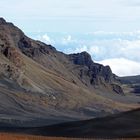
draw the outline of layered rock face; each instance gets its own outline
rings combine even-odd
[[[55,52],[56,49],[50,45],[47,45],[39,41],[36,41],[36,42],[26,37],[24,37],[20,39],[18,43],[18,46],[21,51],[26,55],[27,55],[27,56],[32,58],[41,56],[43,54],[49,54],[51,50],[54,50]]]
[[[75,74],[77,71],[79,78],[86,86],[92,85],[94,87],[98,88],[102,86],[107,87],[108,87],[108,84],[111,88],[111,91],[112,89],[115,93],[123,95],[124,94],[122,89],[120,85],[118,80],[117,80],[115,75],[112,72],[110,67],[108,66],[104,66],[100,64],[96,63],[93,62],[91,56],[86,52],[81,52],[83,53],[71,54],[68,57],[69,59],[73,64],[81,66],[78,71],[76,70],[75,69]]]
[[[104,82],[109,83],[113,82],[115,79],[113,74],[109,66],[104,66],[100,64],[94,63],[92,60],[90,55],[86,52],[81,52],[83,53],[74,54],[70,54],[69,57],[70,61],[71,61],[76,65],[86,66],[88,68],[84,70],[79,71],[82,73],[80,75],[81,79],[84,75],[85,72],[90,79],[90,83],[94,85],[96,84],[100,84]]]
[[[12,79],[17,82],[19,82],[22,78],[24,71],[25,64],[23,58],[22,54],[19,51],[15,46],[14,41],[14,37],[17,36],[13,31],[17,32],[18,31],[19,33],[19,29],[15,27],[12,23],[8,23],[2,18],[0,18],[0,51],[1,59],[0,63],[1,67],[1,74],[6,76],[7,78]],[[1,60],[4,59],[3,61]],[[21,84],[20,82],[19,84]],[[16,41],[16,38],[15,39]]]

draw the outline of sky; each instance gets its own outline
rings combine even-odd
[[[86,51],[90,53],[93,59],[93,61],[101,63],[105,65],[110,65],[114,73],[120,76],[136,75],[140,75],[140,10],[140,0],[21,0],[23,1],[15,0],[0,0],[0,16],[13,23],[24,31],[28,36],[38,40],[40,40],[48,44],[51,44],[59,50],[68,53],[77,53],[82,51]]]

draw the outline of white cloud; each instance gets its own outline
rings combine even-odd
[[[63,45],[67,45],[71,43],[74,43],[75,42],[74,38],[73,40],[71,35],[69,35],[67,36],[62,38],[62,41],[61,41]]]
[[[138,62],[133,61],[123,58],[116,58],[112,59],[109,59],[97,62],[102,64],[105,65],[109,65],[111,68],[113,72],[114,73],[119,76],[129,76],[136,75],[140,75],[140,63]]]
[[[110,65],[113,70],[113,72],[120,76],[140,74],[140,31],[138,30],[139,31],[129,32],[105,32],[101,31],[90,34],[74,35],[75,34],[68,35],[70,34],[65,34],[57,35],[57,39],[55,34],[55,38],[48,36],[48,34],[45,34],[41,36],[42,41],[46,40],[45,41],[47,44],[48,42],[51,44],[55,41],[54,46],[58,49],[66,53],[77,53],[81,52],[86,51],[92,55],[93,61],[97,61],[106,64]],[[51,35],[50,32],[49,35]]]
[[[81,47],[71,48],[67,48],[63,51],[68,54],[75,53],[79,53],[85,51],[89,52],[88,51],[88,49],[86,45],[85,45]]]
[[[69,54],[70,53],[79,53],[85,51],[91,54],[91,55],[98,54],[100,50],[99,50],[98,46],[90,46],[82,45],[84,46],[80,46],[73,49],[72,48],[68,48],[64,51]]]
[[[66,40],[69,41],[71,41],[72,38],[71,35],[69,35]]]
[[[43,34],[45,35],[39,35],[35,38],[41,41],[47,43],[45,44],[49,44],[53,45],[54,44],[54,40],[50,38],[47,34]]]
[[[87,35],[86,37],[88,38],[87,40],[82,38],[79,42],[77,40],[77,44],[73,44],[76,46],[69,46],[69,48],[67,48],[66,47],[65,52],[70,53],[76,53],[84,51],[86,51],[92,55],[93,61],[97,61],[101,63],[106,65],[110,65],[114,73],[120,76],[135,75],[139,75],[140,73],[140,31],[128,32],[110,32],[98,31]]]
[[[88,48],[87,51],[92,55],[96,54],[97,56],[100,52],[100,50],[98,46],[92,46]]]
[[[75,50],[75,53],[78,53],[86,51],[88,52],[88,47],[85,45],[80,48],[76,48]]]
[[[125,57],[126,58],[128,58],[132,60],[140,61],[140,40],[129,41],[127,40],[122,40],[120,43],[120,47],[121,47],[119,51],[120,51],[121,55]]]
[[[79,52],[83,50],[88,52],[92,55],[95,60],[100,60],[112,58],[119,58],[121,57],[135,61],[140,61],[140,53],[139,55],[140,49],[140,38],[139,40],[140,35],[137,31],[137,33],[133,32],[128,32],[128,34],[124,33],[117,33],[121,35],[117,36],[112,33],[112,36],[108,36],[110,35],[110,33],[106,33],[105,32],[99,36],[96,34],[91,38],[92,35],[87,35],[87,38],[90,38],[90,40],[83,39],[75,41],[75,44],[72,44],[66,47],[70,47],[65,49],[65,52],[69,53],[74,52]],[[67,42],[69,42],[68,40]],[[105,34],[105,37],[104,35]],[[66,43],[66,40],[65,41]]]
[[[46,41],[46,42],[51,43],[51,41],[50,37],[46,34],[41,37]]]

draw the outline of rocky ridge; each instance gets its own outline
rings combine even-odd
[[[17,119],[17,114],[20,115],[19,120],[26,120],[31,119],[36,120],[39,117],[41,121],[39,124],[45,121],[46,125],[50,119],[50,122],[54,122],[68,120],[83,119],[91,117],[95,117],[105,115],[111,113],[127,110],[138,107],[137,101],[128,100],[125,96],[119,82],[116,77],[112,72],[109,66],[104,66],[100,64],[93,62],[90,55],[86,52],[75,54],[67,55],[63,53],[58,51],[52,46],[32,39],[26,36],[21,30],[11,23],[7,22],[2,18],[0,18],[0,87],[0,97],[4,102],[1,103],[0,111],[5,113],[0,114],[0,118],[2,118],[4,114],[7,118]],[[16,111],[13,115],[8,115],[11,107]],[[7,101],[8,105],[4,106]],[[102,92],[102,95],[98,94]],[[120,97],[122,101],[119,101]],[[37,123],[35,120],[35,125]],[[116,97],[118,100],[115,100]]]

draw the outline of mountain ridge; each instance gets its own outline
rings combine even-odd
[[[112,113],[124,111],[139,107],[139,103],[138,102],[139,98],[134,96],[137,100],[132,100],[131,97],[126,97],[121,87],[121,85],[112,72],[109,66],[105,66],[93,62],[90,55],[86,52],[75,54],[67,55],[63,53],[58,51],[52,46],[32,39],[27,37],[22,31],[13,24],[5,21],[5,20],[0,18],[0,89],[0,97],[3,102],[1,102],[0,112],[4,112],[0,116],[0,122],[3,122],[3,116],[8,123],[11,118],[12,125],[27,125],[23,123],[29,120],[34,122],[33,126],[34,125],[48,124],[65,121],[72,120],[86,119],[95,117],[102,116]],[[18,120],[19,124],[16,124],[14,120]]]

